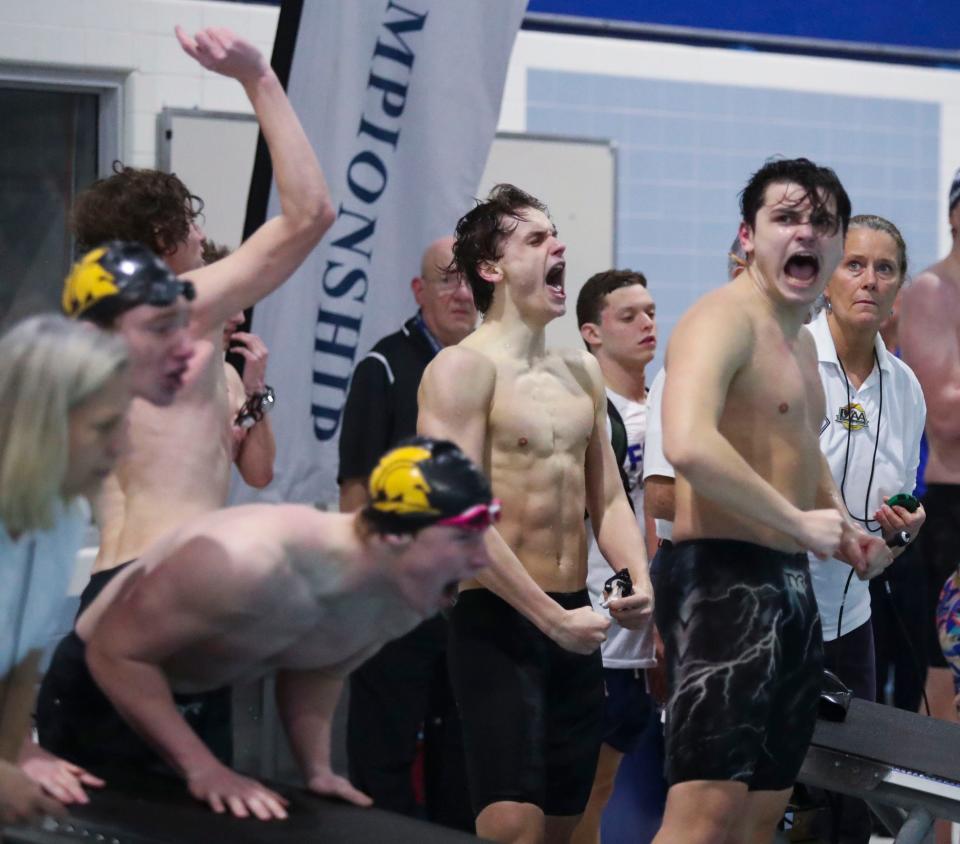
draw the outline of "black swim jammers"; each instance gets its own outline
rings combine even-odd
[[[461,715],[471,801],[476,815],[492,802],[509,801],[537,804],[547,815],[566,816],[580,814],[588,802],[600,747],[603,709],[603,677],[599,650],[585,656],[562,649],[507,603],[484,588],[462,591],[451,614],[448,656],[452,686]],[[547,593],[567,610],[591,605],[586,590],[573,593]]]
[[[745,782],[751,790],[782,790],[792,786],[803,761],[815,726],[823,665],[822,633],[806,555],[785,553],[751,543],[731,540],[708,539],[675,543],[662,563],[655,593],[655,619],[664,641],[669,694],[666,725],[667,779],[669,784],[697,780]]]
[[[55,755],[91,770],[126,769],[169,775],[174,773],[164,760],[123,719],[95,682],[86,664],[84,643],[73,630],[58,644],[41,685],[37,700],[36,723],[40,745]],[[231,691],[228,686],[212,691],[188,695],[174,694],[175,703],[182,716],[216,757],[229,766],[232,759],[232,734]],[[93,574],[81,596],[78,618],[112,579],[131,563],[125,563],[113,569]]]

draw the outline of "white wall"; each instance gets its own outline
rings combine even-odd
[[[239,83],[207,72],[182,52],[172,31],[177,23],[192,33],[205,26],[226,26],[255,44],[269,59],[272,49],[279,9],[275,7],[201,0],[0,0],[0,80],[14,68],[20,71],[37,68],[74,71],[82,75],[106,71],[123,75],[123,120],[119,158],[134,166],[156,166],[156,116],[164,106],[209,110],[251,112]]]

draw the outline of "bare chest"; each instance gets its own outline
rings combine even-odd
[[[201,474],[196,479],[219,477],[229,470],[231,443],[231,400],[221,358],[211,351],[204,365],[190,372],[184,386],[170,407],[157,407],[138,401],[131,410],[131,449],[123,463],[125,468],[140,477],[145,473],[169,477],[185,472]]]
[[[498,379],[490,416],[490,428],[494,447],[502,451],[526,453],[535,456],[548,456],[560,453],[583,454],[592,432],[595,415],[592,398],[572,375],[552,369],[498,372]]]
[[[815,365],[804,357],[798,348],[798,341],[787,341],[781,336],[767,334],[759,337],[749,363],[737,374],[731,384],[721,423],[727,435],[736,438],[739,431],[753,437],[757,430],[788,439],[810,434],[821,415],[822,393]]]

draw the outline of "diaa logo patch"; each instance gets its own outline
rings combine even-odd
[[[839,407],[835,420],[848,430],[852,431],[861,430],[869,427],[869,423],[864,409],[859,403],[855,402]]]

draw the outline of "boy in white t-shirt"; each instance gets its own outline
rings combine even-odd
[[[607,397],[608,430],[621,470],[621,479],[643,530],[643,483],[644,443],[647,426],[645,368],[656,351],[655,303],[646,286],[646,280],[642,273],[626,270],[610,270],[593,275],[582,288],[577,301],[577,315],[580,332],[590,352],[596,357],[604,377]],[[612,624],[602,648],[605,690],[603,740],[589,803],[571,841],[575,844],[599,843],[601,815],[612,793],[617,772],[623,756],[637,748],[653,713],[653,704],[647,690],[644,670],[655,666],[653,622],[640,630],[628,630]],[[593,540],[593,532],[588,530],[588,588],[593,606],[602,612],[604,584],[614,573]]]

